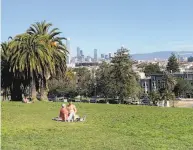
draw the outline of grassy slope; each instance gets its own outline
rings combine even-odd
[[[41,102],[33,104],[24,104],[17,102],[2,102],[2,150],[27,150],[25,149],[36,150],[44,149],[46,150],[57,149],[73,150],[77,149],[81,150],[85,149],[86,150],[114,150],[119,149],[123,150],[130,149],[144,150],[157,149],[193,149],[193,109],[173,108],[163,108],[139,106],[117,105],[95,104],[76,104],[80,115],[87,114],[87,121],[83,123],[67,123],[52,121],[51,118],[57,116],[60,107],[60,103],[47,103]]]

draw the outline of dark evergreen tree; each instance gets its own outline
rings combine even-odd
[[[179,71],[179,64],[177,59],[174,53],[172,53],[168,60],[167,69],[168,72],[174,72],[172,73],[177,72]]]

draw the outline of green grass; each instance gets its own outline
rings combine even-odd
[[[116,105],[96,104],[85,104],[77,103],[78,113],[80,115],[87,114],[87,121],[83,123],[68,123],[52,121],[53,117],[57,116],[61,103],[53,103],[39,102],[32,104],[23,104],[19,102],[2,102],[2,150],[71,150],[137,150],[166,149],[170,150],[175,149],[184,150],[193,149],[193,109],[187,108],[163,108],[143,106]]]

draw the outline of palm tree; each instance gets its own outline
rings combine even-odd
[[[50,31],[50,27],[53,25],[50,23],[46,23],[46,21],[42,21],[44,22],[36,22],[36,23],[31,25],[31,26],[27,31],[28,34],[31,35],[36,35],[46,37],[47,41],[46,42],[43,38],[42,41],[42,42],[46,43],[49,49],[53,51],[53,57],[56,59],[53,59],[55,66],[56,76],[60,77],[65,75],[64,73],[66,70],[66,61],[67,51],[66,47],[63,43],[62,40],[68,40],[64,37],[59,37],[60,32],[61,33],[58,28],[55,28]],[[47,73],[46,71],[46,76],[42,76],[41,83],[40,95],[40,99],[43,100],[47,99],[47,93],[46,91],[48,90],[47,81],[51,76],[49,70]]]
[[[36,92],[38,88],[38,84],[39,80],[45,77],[47,72],[51,73],[49,74],[54,74],[55,72],[55,63],[52,61],[54,60],[53,56],[53,52],[44,42],[40,42],[42,41],[42,37],[38,37],[37,35],[31,35],[27,34],[23,34],[15,37],[13,42],[12,43],[11,47],[13,51],[13,55],[11,56],[10,57],[11,70],[14,74],[14,78],[22,79],[23,82],[27,82],[26,85],[31,83],[32,85],[32,100],[36,100]]]
[[[12,84],[12,75],[10,71],[9,73],[9,67],[10,65],[8,60],[9,60],[10,55],[11,51],[9,47],[10,43],[9,45],[9,42],[3,42],[1,45],[1,86],[3,90],[3,100],[6,100],[8,95],[8,92]]]

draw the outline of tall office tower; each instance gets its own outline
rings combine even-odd
[[[105,55],[105,59],[108,59],[108,55]]]
[[[80,55],[82,58],[83,54],[83,50],[80,50]]]
[[[77,47],[77,57],[79,60],[80,56],[80,49],[81,48]]]
[[[109,59],[112,58],[112,53],[109,53]]]
[[[85,62],[85,59],[83,54],[81,57],[81,62]]]
[[[70,38],[67,38],[66,42],[66,46],[68,53],[67,58],[67,62],[65,63],[70,64],[71,60],[71,53],[70,42]]]
[[[97,49],[94,49],[94,60],[96,63],[98,58],[97,57]]]
[[[104,59],[104,54],[101,54],[101,58]]]

